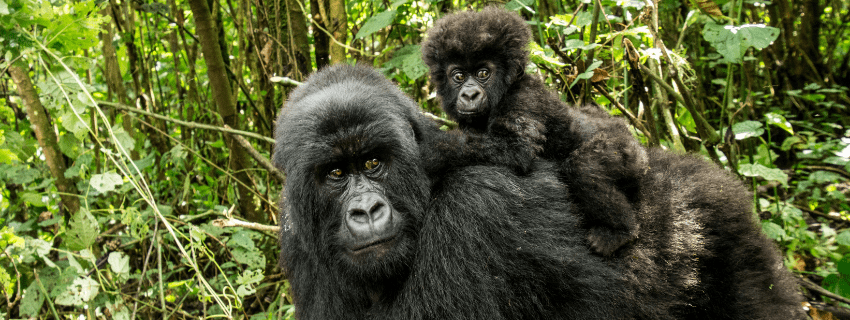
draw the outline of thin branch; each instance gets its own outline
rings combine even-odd
[[[458,124],[457,123],[453,121],[448,119],[442,118],[431,113],[425,111],[421,111],[422,114],[427,116],[439,124],[447,126],[450,129],[457,128]]]
[[[837,168],[826,166],[809,165],[805,165],[801,168],[806,169],[817,170],[821,170],[833,172],[841,175],[847,178],[850,178],[850,173],[844,170]]]
[[[646,66],[642,64],[638,64],[640,70],[647,74],[651,80],[655,81],[658,84],[666,91],[674,97],[677,101],[683,105],[685,104],[684,99],[681,94],[680,94],[671,86],[667,83],[659,76],[655,74]]]
[[[255,133],[227,128],[199,123],[180,120],[153,113],[140,109],[131,107],[123,104],[103,101],[97,101],[98,105],[112,107],[121,110],[141,114],[162,120],[172,122],[184,126],[193,128],[213,130],[223,132],[246,136],[272,143],[275,143],[274,139],[260,135]]]
[[[820,295],[826,296],[834,300],[848,304],[850,304],[850,299],[840,296],[825,289],[816,284],[809,280],[798,276],[798,283],[804,287]]]
[[[647,140],[653,140],[652,134],[647,129],[640,120],[635,117],[629,110],[624,107],[614,98],[598,83],[593,83],[594,88],[607,99],[624,115],[628,118],[629,122],[645,135],[647,138]]]
[[[268,231],[276,233],[279,232],[280,228],[279,226],[274,226],[256,223],[248,222],[233,218],[227,219],[217,219],[210,223],[214,226],[222,228],[227,227],[242,227],[255,230],[264,231]]]
[[[812,215],[828,219],[836,222],[847,223],[848,221],[841,218],[841,217],[829,215],[829,214],[816,211],[810,209],[790,202],[786,202],[787,205],[790,205],[802,211]],[[759,192],[758,195],[767,199],[770,201],[777,202],[782,201],[771,195],[766,192]]]
[[[278,182],[283,183],[285,182],[285,175],[279,170],[266,158],[262,155],[246,140],[242,137],[237,135],[232,135],[232,138],[246,150],[252,158],[253,158],[275,178]],[[230,129],[230,127],[225,124],[225,128]]]
[[[279,84],[290,86],[299,86],[304,83],[295,80],[288,77],[281,77],[279,78],[272,78],[271,82],[281,83]]]
[[[691,113],[700,136],[707,147],[715,146],[721,141],[721,137],[716,133],[714,129],[703,117],[696,107],[696,102],[690,92],[684,84],[678,72],[677,67],[674,61],[670,56],[666,47],[658,34],[658,0],[645,0],[647,7],[651,8],[651,19],[649,19],[649,30],[653,37],[655,47],[659,49],[668,63],[669,74],[673,79],[677,86],[681,94],[683,104],[687,110]]]

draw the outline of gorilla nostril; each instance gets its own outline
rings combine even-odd
[[[349,219],[357,223],[366,224],[368,224],[370,219],[370,215],[364,210],[356,208],[349,210]]]
[[[380,215],[385,211],[381,209],[386,205],[382,202],[375,202],[369,211],[372,218],[374,220],[380,219]]]

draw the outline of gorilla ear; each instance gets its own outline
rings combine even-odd
[[[525,73],[525,67],[521,65],[520,64],[520,63],[516,61],[512,61],[509,63],[510,67],[509,73],[507,76],[509,77],[510,81],[509,85],[514,83],[518,81],[524,77]]]
[[[515,73],[514,82],[515,82],[521,79],[525,74],[525,70],[524,66],[520,66],[518,65],[517,64]]]

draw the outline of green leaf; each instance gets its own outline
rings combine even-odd
[[[247,232],[243,231],[239,231],[231,236],[227,244],[228,247],[239,247],[247,249],[255,249],[255,245],[253,240],[252,240]]]
[[[553,57],[554,52],[549,53],[546,49],[542,48],[540,45],[533,41],[531,41],[528,46],[529,51],[530,55],[530,59],[536,64],[546,64],[558,67],[562,67],[566,65],[559,60]]]
[[[249,250],[237,247],[231,250],[232,257],[236,262],[247,265],[249,269],[250,268],[261,268],[265,266],[265,257],[261,251],[257,249]]]
[[[773,125],[778,127],[784,130],[793,135],[794,133],[791,123],[787,121],[785,117],[779,114],[775,113],[766,113],[765,116],[768,125]]]
[[[594,74],[593,70],[600,66],[603,62],[597,60],[588,67],[586,71],[578,75],[577,76],[574,81],[570,84],[570,87],[574,86],[579,80],[586,79],[590,79]]]
[[[129,153],[134,150],[135,146],[135,141],[121,126],[115,125],[112,129],[118,144],[123,147],[125,151]]]
[[[388,68],[397,68],[404,72],[407,77],[413,80],[419,79],[427,73],[428,69],[421,57],[420,45],[408,45],[396,50],[393,54],[393,58],[385,63],[384,66]]]
[[[14,292],[14,287],[15,283],[12,279],[11,275],[3,268],[0,268],[0,289],[4,292],[6,296],[13,296]]]
[[[835,182],[841,180],[846,180],[840,174],[833,172],[819,170],[821,171],[816,171],[811,173],[808,180],[817,183],[830,183]]]
[[[846,246],[850,246],[850,230],[844,230],[836,236],[836,241],[839,245]]]
[[[583,40],[575,39],[570,39],[565,42],[565,48],[562,49],[562,51],[574,50],[575,49],[589,50],[594,48],[600,46],[599,44],[595,43],[593,43],[585,45],[585,43]]]
[[[580,27],[584,27],[590,25],[592,22],[592,15],[590,12],[586,11],[581,11],[583,12],[578,13],[575,19],[575,25],[580,28]]]
[[[782,227],[775,223],[768,221],[762,221],[762,229],[767,236],[775,240],[782,240],[786,236],[786,232]]]
[[[122,185],[123,181],[122,177],[118,174],[113,172],[108,172],[106,173],[93,175],[90,181],[90,185],[94,188],[100,193],[104,193],[115,190],[116,187]]]
[[[16,154],[10,150],[8,149],[0,149],[0,163],[8,164],[12,164],[14,162],[19,162],[20,160]]]
[[[764,130],[761,123],[756,121],[745,121],[734,124],[732,127],[736,140],[743,140],[748,138],[761,136],[764,132]]]
[[[753,47],[757,49],[763,49],[776,40],[779,34],[779,29],[762,25],[751,24],[738,26],[724,25],[719,25],[712,22],[707,22],[703,31],[703,37],[707,41],[723,56],[725,60],[734,63],[741,63],[744,55],[749,47]]]
[[[426,74],[428,70],[427,66],[422,59],[421,55],[417,49],[416,54],[410,54],[405,57],[402,63],[402,71],[411,79],[415,80],[420,78]]]
[[[531,8],[530,6],[534,5],[534,0],[513,0],[505,4],[505,9],[512,11],[518,11],[524,8],[533,13],[534,12]]]
[[[88,277],[75,279],[71,285],[66,288],[67,289],[54,300],[56,304],[68,306],[80,306],[87,302],[92,300],[98,294],[99,288],[98,282]]]
[[[798,136],[794,135],[796,136],[791,136],[785,139],[782,144],[780,148],[783,151],[789,151],[796,144],[804,142],[802,138]]]
[[[788,178],[787,174],[780,169],[775,169],[766,167],[760,164],[756,163],[757,164],[741,164],[739,167],[739,172],[743,175],[749,177],[761,177],[766,180],[775,181],[781,182],[783,185],[787,185]]]
[[[241,285],[237,289],[237,295],[242,296],[247,296],[253,294],[256,290],[256,285],[260,283],[264,277],[262,270],[244,270],[241,275],[237,276],[236,283]]]
[[[2,0],[0,0],[0,15],[9,15],[10,13],[8,6],[6,2]]]
[[[122,275],[129,275],[130,268],[129,261],[130,257],[124,255],[119,252],[111,252],[108,257],[108,262],[110,265],[112,271],[117,274]]]
[[[86,208],[81,207],[79,211],[72,217],[67,231],[65,244],[71,251],[78,251],[89,247],[93,244],[100,232],[99,226],[96,219],[94,217]]]
[[[395,0],[391,3],[391,7],[392,9],[396,9],[402,5],[403,5],[412,1],[413,0]]]
[[[45,300],[45,296],[40,289],[36,281],[32,281],[26,290],[26,293],[23,297],[19,308],[19,312],[22,317],[26,317],[29,316],[33,317],[39,314]]]
[[[369,18],[360,29],[354,39],[358,39],[366,37],[390,25],[395,19],[397,12],[396,10],[387,10],[389,11],[382,12]]]
[[[77,139],[75,135],[69,134],[62,134],[59,138],[58,145],[62,153],[73,159],[77,158],[81,152],[81,142]]]
[[[78,139],[82,139],[86,135],[88,134],[88,127],[86,121],[88,121],[88,115],[84,114],[80,114],[79,117],[70,109],[72,108],[67,108],[61,113],[60,117],[62,126],[67,130],[73,133]]]
[[[21,199],[26,203],[33,206],[40,207],[44,207],[48,204],[45,201],[45,196],[39,193],[32,192],[28,191],[24,191],[19,195]]]
[[[65,252],[64,255],[68,261],[70,266],[76,270],[76,272],[81,274],[85,272],[85,271],[78,261],[76,261],[76,260],[72,254]]]

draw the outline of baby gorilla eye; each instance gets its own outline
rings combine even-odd
[[[335,179],[339,179],[341,178],[343,174],[342,170],[337,168],[330,171],[328,174],[329,177]]]
[[[489,77],[490,75],[490,74],[489,70],[485,69],[482,69],[478,71],[477,76],[480,79],[485,79]]]
[[[464,81],[465,81],[466,77],[464,73],[460,72],[457,72],[453,74],[453,78],[456,82],[460,83]]]
[[[374,159],[366,161],[365,166],[366,169],[368,170],[372,170],[378,167],[381,163],[380,161],[376,159]]]

